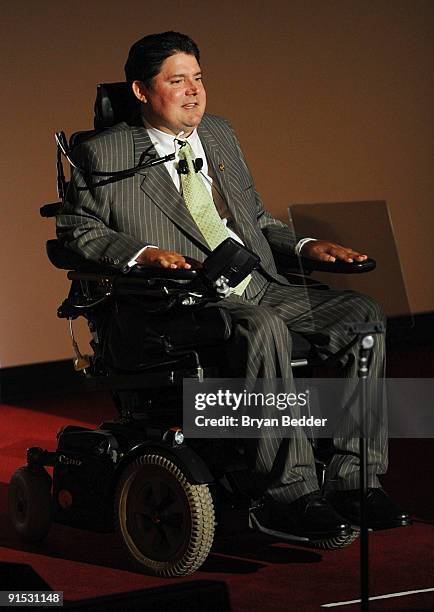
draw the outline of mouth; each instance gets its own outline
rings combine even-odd
[[[192,109],[196,108],[198,105],[198,103],[196,102],[191,102],[193,103],[188,103],[183,105],[182,108],[189,110]]]

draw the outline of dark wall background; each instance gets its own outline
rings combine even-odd
[[[3,3],[1,19],[2,105],[1,263],[0,364],[5,366],[59,359],[71,355],[64,323],[57,320],[54,311],[68,290],[64,274],[51,268],[44,254],[44,241],[53,236],[52,223],[38,218],[39,205],[56,199],[54,130],[64,129],[67,133],[92,127],[92,108],[96,82],[122,80],[124,61],[130,44],[144,34],[173,28],[189,33],[201,47],[210,111],[230,118],[237,131],[268,209],[284,220],[290,202],[318,202],[386,200],[389,204],[409,299],[414,312],[433,310],[432,248],[433,206],[432,144],[434,107],[432,50],[434,3],[430,0],[275,0],[250,2],[175,0],[76,1],[31,0],[18,3]]]

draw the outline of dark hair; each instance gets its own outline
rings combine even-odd
[[[179,52],[194,55],[200,65],[200,52],[195,42],[188,36],[177,32],[169,31],[162,33],[147,35],[133,44],[129,52],[128,58],[125,67],[126,80],[130,83],[136,80],[141,80],[148,88],[153,78],[160,72],[161,66],[166,59],[172,55]]]

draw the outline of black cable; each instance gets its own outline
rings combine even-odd
[[[91,176],[116,178],[120,178],[130,176],[141,170],[155,166],[175,159],[175,153],[172,153],[161,158],[156,158],[155,154],[151,154],[150,151],[153,147],[152,145],[142,153],[136,166],[126,169],[118,171],[107,172],[103,171],[90,171],[81,167],[74,162],[70,155],[71,151],[67,143],[63,132],[54,133],[58,149],[58,161],[60,158],[59,150],[65,157],[71,166],[86,175]],[[148,161],[144,161],[146,157],[152,158]]]

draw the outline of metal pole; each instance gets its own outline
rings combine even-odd
[[[359,446],[360,460],[360,513],[361,517],[360,526],[360,574],[361,608],[362,612],[368,612],[369,608],[369,535],[367,523],[367,501],[368,483],[367,479],[368,469],[368,446],[366,420],[368,404],[368,396],[367,392],[369,364],[369,356],[374,344],[374,337],[370,335],[361,336],[360,344],[358,377],[360,381],[359,408],[360,430]]]

